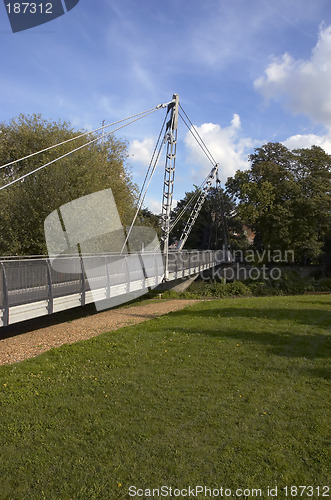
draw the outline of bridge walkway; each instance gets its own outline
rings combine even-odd
[[[0,259],[0,327],[95,302],[97,310],[104,310],[134,299],[157,287],[164,282],[165,256],[160,253],[143,252],[138,254],[115,254],[93,255],[80,257],[63,256],[55,262],[46,257],[14,259],[16,258]],[[180,278],[188,278],[219,264],[215,251],[183,251],[168,253],[168,282],[174,281],[174,286]]]

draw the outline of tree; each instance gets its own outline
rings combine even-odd
[[[226,185],[229,193],[236,197],[238,204],[238,212],[246,224],[252,228],[256,233],[255,243],[264,249],[269,248],[283,251],[292,249],[298,262],[310,262],[317,259],[321,255],[326,236],[330,229],[331,191],[331,156],[325,153],[320,147],[314,146],[309,149],[300,149],[291,151],[281,144],[277,143],[269,143],[256,150],[250,157],[252,163],[250,171],[237,171],[234,177],[229,179]]]
[[[139,212],[137,219],[137,225],[140,225],[146,227],[150,227],[154,229],[159,239],[161,236],[161,216],[157,215],[152,212],[147,208],[142,208]]]
[[[126,164],[127,154],[127,144],[109,135],[101,144],[97,141],[64,158],[0,192],[0,255],[19,255],[46,254],[46,248],[43,226],[46,217],[62,205],[82,196],[108,188],[112,189],[121,220],[124,225],[130,224],[134,210],[134,204],[136,197],[136,188],[132,181]],[[81,134],[83,132],[75,130],[66,122],[48,122],[39,115],[27,116],[21,115],[8,124],[0,123],[0,166]],[[0,170],[0,185],[4,185],[66,153],[96,138],[97,136],[89,135],[37,155]]]
[[[185,245],[185,248],[196,249],[220,249],[227,244],[232,248],[241,248],[246,245],[246,240],[242,224],[235,212],[235,204],[232,198],[223,190],[212,187],[209,191],[204,203]],[[193,202],[173,230],[171,236],[173,240],[179,239],[194,205]],[[185,197],[178,202],[177,206],[172,213],[172,220],[175,220],[179,214],[197,192],[197,190],[186,193]]]

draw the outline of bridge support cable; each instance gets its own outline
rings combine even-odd
[[[176,250],[181,251],[185,243],[199,214],[203,204],[210,189],[211,185],[217,174],[218,170],[218,164],[216,164],[209,175],[204,187],[200,193],[199,197],[195,204],[188,220],[183,230],[179,241]]]
[[[186,113],[181,105],[180,104],[180,108],[185,115],[185,119],[183,116],[180,112],[179,115],[182,120],[204,153],[213,166],[217,164],[217,163],[201,136],[196,128]],[[188,125],[187,121],[189,122],[190,126]]]
[[[189,208],[192,207],[199,197],[209,179],[210,175],[211,174],[209,174],[200,185],[193,194],[187,203],[183,208],[176,218],[172,223],[170,227],[169,231],[170,233],[184,215]]]
[[[170,233],[189,208],[196,202],[193,211],[196,215],[190,229],[191,230],[200,210],[206,195],[205,195],[197,213],[196,211],[197,203],[197,199],[201,199],[207,184],[210,178],[210,173],[197,190],[192,196],[186,205],[178,215],[176,219],[169,226],[164,229],[164,233],[162,237],[162,241],[168,240],[168,246],[169,244],[169,237]],[[216,166],[218,170],[218,165],[195,127],[183,109],[180,103],[178,101],[178,105],[183,112],[186,118],[185,119],[178,109],[178,115],[182,120],[195,139],[198,143],[204,153],[213,166],[212,173]],[[210,187],[209,185],[207,192],[209,191]],[[191,221],[191,215],[190,218]]]
[[[167,149],[164,179],[164,183],[162,203],[162,237],[164,257],[164,277],[167,281],[169,277],[169,264],[168,260],[169,252],[169,234],[171,210],[172,206],[175,171],[177,140],[178,118],[179,98],[178,94],[174,94],[172,102],[168,106],[168,112],[171,111],[170,118],[166,127],[166,133]]]
[[[136,212],[134,216],[130,227],[127,233],[121,252],[122,254],[126,246],[128,241],[136,220],[141,209],[146,196],[146,194],[153,176],[159,160],[163,149],[165,145],[165,137],[164,130],[168,114],[168,110],[164,119],[159,136],[156,143],[151,159],[150,163],[147,170],[144,181],[141,188],[138,199]]]
[[[99,141],[101,137],[97,137],[92,140],[62,155],[47,163],[42,165],[35,169],[6,184],[6,185],[0,187],[0,191],[18,182],[23,180],[31,175],[68,156],[86,147]],[[159,105],[159,106],[146,113],[141,115],[127,123],[110,131],[103,135],[103,138],[107,137],[117,131],[142,119],[143,118],[152,114],[164,105]]]
[[[104,121],[102,126],[93,130],[85,132],[76,136],[58,143],[36,152],[30,154],[26,156],[16,160],[10,162],[1,166],[0,165],[0,170],[7,167],[25,160],[44,152],[48,151],[55,148],[68,143],[97,132],[101,130],[103,131],[102,137],[105,138],[104,130],[108,128],[116,125],[123,122],[130,120],[139,116],[146,115],[159,109],[167,107],[169,103],[163,103],[165,104],[160,104],[154,107],[126,118],[116,121],[106,125],[104,125]]]
[[[177,217],[172,223],[170,227],[170,233],[179,221],[184,215],[187,210],[194,204],[200,195],[205,185],[209,178],[210,174],[209,174],[202,183],[196,190],[185,206],[178,215]]]
[[[221,209],[221,213],[223,230],[224,244],[224,248],[226,252],[226,256],[227,255],[229,250],[231,251],[229,240],[229,232],[226,218],[225,214],[225,210],[224,195],[223,191],[221,187],[221,182],[217,172],[216,179],[216,188],[220,199]]]
[[[197,192],[199,196],[183,231],[176,250],[181,250],[184,245],[196,219],[197,218],[211,185],[211,181],[210,177],[215,178],[216,175],[216,188],[220,197],[222,224],[226,252],[229,247],[228,228],[225,213],[224,196],[221,187],[221,182],[219,178],[218,165],[198,131],[180,104],[179,105],[182,113],[178,112],[180,117],[206,156],[213,166],[210,176],[207,177]],[[191,199],[186,206],[174,222],[170,230],[172,230],[184,213],[191,204]],[[205,187],[202,186],[206,183]]]
[[[200,187],[196,189],[192,196],[187,203],[183,208],[176,218],[172,223],[170,227],[170,233],[179,221],[184,215],[187,210],[192,206],[198,197],[201,191],[201,185]]]

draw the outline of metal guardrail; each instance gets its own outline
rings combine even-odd
[[[86,304],[95,301],[94,291],[98,291],[100,299],[107,299],[140,289],[153,288],[162,282],[164,270],[164,256],[156,255],[151,253],[129,255],[112,254],[96,255],[86,255],[81,258],[70,256],[62,256],[55,261],[47,257],[25,258],[1,258],[0,263],[0,326],[6,326],[15,322]],[[169,280],[174,280],[200,272],[216,265],[216,257],[214,251],[183,251],[181,252],[170,252],[168,258]],[[86,267],[93,268],[93,276],[86,271]]]

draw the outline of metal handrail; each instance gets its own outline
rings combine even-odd
[[[4,326],[10,324],[10,311],[15,307],[44,302],[47,311],[41,314],[51,314],[59,309],[58,299],[80,295],[80,304],[84,306],[87,302],[87,293],[96,289],[91,286],[100,283],[98,290],[104,290],[104,298],[110,299],[112,286],[126,284],[127,293],[131,291],[131,284],[136,280],[141,280],[141,287],[151,286],[149,278],[153,279],[153,286],[157,286],[162,280],[164,272],[164,262],[161,270],[159,261],[160,255],[153,252],[139,252],[138,254],[141,269],[130,269],[129,260],[130,254],[109,253],[103,254],[67,255],[55,256],[35,256],[31,258],[0,258],[0,298],[0,324]],[[195,274],[215,265],[215,251],[188,251],[179,252],[175,251],[169,253],[169,273],[171,280]],[[89,282],[84,267],[84,260],[87,266],[92,257],[97,259],[96,269],[102,268],[105,270],[93,277],[94,283]],[[109,275],[115,267],[112,257],[121,258],[127,260],[122,278],[122,271],[116,274]],[[100,258],[105,259],[105,266],[100,266]],[[148,259],[154,255],[154,257],[149,264]],[[92,297],[89,293],[89,302]]]

